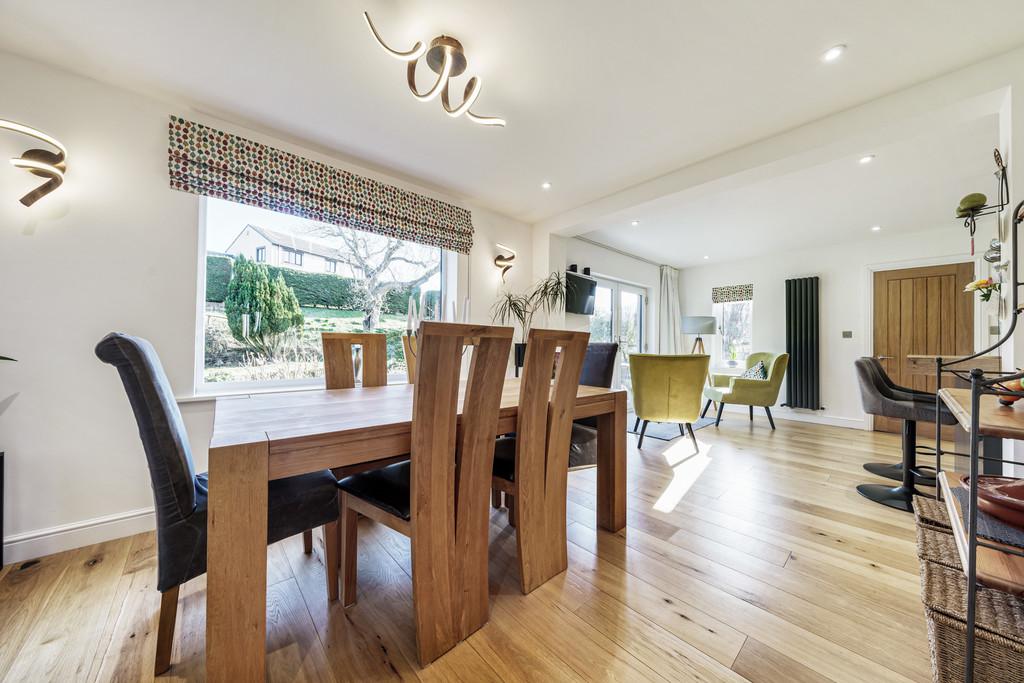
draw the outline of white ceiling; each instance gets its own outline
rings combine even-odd
[[[960,0],[753,0],[713,1],[531,0],[497,3],[463,0],[427,3],[410,0],[239,0],[147,2],[136,0],[0,0],[0,47],[105,80],[156,93],[349,155],[532,223],[667,172],[1004,51],[1020,43],[1024,4],[1018,0],[967,3]],[[438,102],[416,103],[404,85],[404,65],[384,54],[373,42],[360,16],[368,8],[383,35],[398,47],[445,32],[460,38],[468,53],[471,71],[484,79],[477,113],[502,115],[510,121],[506,129],[489,129],[443,115]],[[823,50],[838,42],[850,44],[841,61],[827,66],[818,59]],[[544,179],[555,185],[548,193],[538,187]]]
[[[878,236],[958,225],[953,215],[960,198],[970,192],[981,192],[995,200],[996,191],[992,149],[998,145],[998,116],[992,115],[955,124],[951,123],[912,138],[875,149],[876,158],[869,164],[860,165],[858,153],[730,189],[706,193],[695,197],[667,197],[635,211],[627,218],[608,219],[591,225],[584,237],[655,261],[681,267],[719,263],[805,247],[834,244],[874,238],[871,226],[881,225]],[[629,220],[638,218],[640,225],[633,227]]]

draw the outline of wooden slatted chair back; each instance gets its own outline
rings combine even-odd
[[[416,336],[402,335],[404,356],[406,363],[408,384],[415,384],[416,358]]]
[[[353,346],[359,346],[362,350],[362,386],[368,387],[387,386],[387,355],[386,338],[385,334],[369,333],[347,333],[323,332],[322,337],[326,385],[326,389],[339,389],[354,388],[356,377]]]
[[[484,625],[488,616],[488,554],[489,498],[494,449],[504,379],[512,341],[513,328],[430,322],[422,322],[416,342],[416,373],[411,440],[411,539],[418,652],[422,664],[432,661]],[[463,351],[466,345],[473,346],[460,421],[457,414]]]
[[[516,435],[515,478],[515,510],[523,592],[528,593],[567,567],[566,508],[568,461],[573,415],[582,367],[590,333],[535,329],[529,332],[521,383]]]

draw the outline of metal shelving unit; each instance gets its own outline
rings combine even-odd
[[[968,372],[954,368],[981,356],[995,351],[1011,338],[1022,310],[1019,300],[1019,290],[1022,285],[1018,271],[1018,246],[1019,228],[1024,219],[1024,200],[1014,207],[1010,237],[1011,245],[1009,281],[1002,284],[1010,286],[1011,312],[1008,328],[998,340],[987,348],[969,356],[947,361],[936,357],[936,392],[941,387],[944,374],[955,376],[971,384],[971,421],[969,433],[970,449],[968,454],[942,450],[941,423],[936,419],[936,471],[942,473],[942,455],[947,454],[969,458],[970,483],[967,518],[967,556],[964,569],[967,581],[965,682],[973,683],[976,632],[977,552],[980,546],[1024,557],[1024,548],[1011,549],[1004,545],[995,545],[978,537],[978,479],[981,461],[1018,464],[1010,460],[985,456],[980,454],[980,400],[983,395],[1024,398],[1024,391],[1012,391],[1006,388],[1006,382],[1024,378],[1024,372],[1004,373],[973,369]],[[1000,215],[1009,203],[1007,173],[999,152],[995,150],[998,202],[981,207],[964,218],[964,225],[971,233],[972,247],[977,218],[989,215]],[[940,414],[942,400],[936,393],[936,412]],[[936,489],[936,495],[942,499],[941,487]]]

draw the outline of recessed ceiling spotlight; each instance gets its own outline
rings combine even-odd
[[[640,221],[635,219],[631,221],[631,226],[636,227],[640,224]]]
[[[873,154],[868,154],[863,156],[859,160],[859,164],[865,165],[871,163],[877,156]]]
[[[709,256],[708,255],[704,255],[703,258],[705,260],[709,260]]]
[[[543,183],[542,181],[541,186],[540,186],[542,190],[550,190],[552,186],[551,182],[545,181]]]
[[[877,232],[881,230],[881,226],[879,225],[875,225],[870,228],[872,232]]]
[[[838,44],[825,51],[822,55],[822,61],[829,63],[836,61],[842,56],[846,49],[846,44]]]

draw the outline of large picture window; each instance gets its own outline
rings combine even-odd
[[[389,375],[405,378],[405,361],[400,337],[405,332],[409,297],[416,299],[422,318],[440,319],[444,301],[442,269],[446,254],[441,249],[363,231],[322,223],[208,197],[205,201],[205,277],[205,298],[201,312],[202,361],[200,382],[208,387],[232,384],[312,382],[323,375],[321,331],[383,332],[387,337]]]

